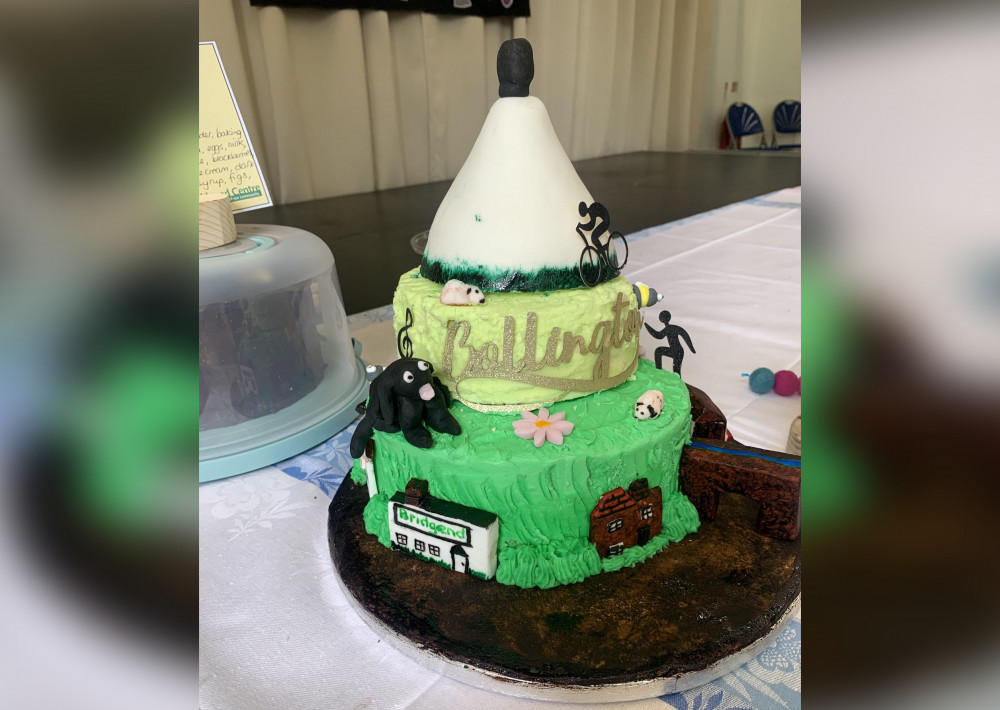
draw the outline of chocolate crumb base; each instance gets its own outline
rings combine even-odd
[[[701,523],[701,529],[641,564],[615,572],[598,574],[577,584],[548,589],[523,589],[456,573],[385,548],[364,530],[362,511],[368,499],[367,489],[346,479],[330,504],[328,532],[332,558],[345,588],[374,616],[415,644],[449,660],[515,679],[562,685],[597,685],[643,681],[701,670],[742,649],[767,634],[800,593],[800,541],[775,540],[756,533],[757,505],[741,496],[726,493],[720,497],[717,519]]]

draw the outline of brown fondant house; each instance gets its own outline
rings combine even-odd
[[[662,493],[659,487],[649,488],[647,479],[643,478],[632,482],[627,492],[620,486],[601,497],[590,515],[590,540],[596,545],[598,553],[602,558],[621,554],[626,547],[645,544],[662,530]]]

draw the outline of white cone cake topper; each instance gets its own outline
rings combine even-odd
[[[421,269],[422,276],[442,284],[454,278],[479,287],[485,292],[508,291],[534,292],[584,287],[580,268],[582,251],[587,244],[575,227],[592,219],[581,211],[581,202],[587,207],[594,202],[559,142],[543,102],[526,94],[533,72],[530,43],[520,39],[505,42],[497,55],[502,97],[492,106],[477,141],[440,206],[431,227]],[[617,274],[608,267],[601,276],[600,282]]]

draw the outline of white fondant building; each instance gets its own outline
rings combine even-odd
[[[498,517],[493,513],[435,498],[427,494],[426,482],[413,479],[407,487],[406,493],[398,492],[388,501],[388,528],[393,549],[401,549],[412,555],[450,569],[485,579],[493,578],[497,569]]]

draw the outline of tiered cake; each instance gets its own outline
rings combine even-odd
[[[352,445],[354,481],[367,484],[371,498],[364,511],[365,527],[383,544],[445,567],[516,586],[549,588],[638,563],[698,528],[698,513],[677,486],[681,449],[691,438],[691,404],[681,377],[638,359],[638,335],[643,322],[635,288],[617,273],[628,255],[622,238],[610,231],[609,215],[584,187],[557,138],[542,102],[527,93],[533,71],[530,46],[522,39],[504,43],[497,61],[502,86],[476,143],[436,214],[421,267],[402,275],[393,302],[401,359],[374,382],[372,400]]]

